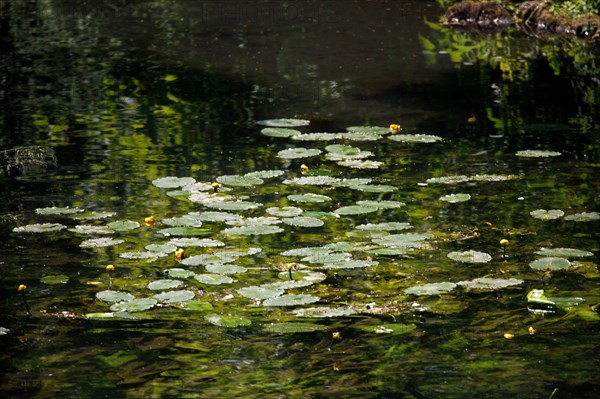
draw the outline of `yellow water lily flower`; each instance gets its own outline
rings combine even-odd
[[[218,190],[221,186],[221,184],[217,182],[213,182],[211,185],[215,193],[219,191]]]
[[[180,262],[183,260],[185,251],[183,248],[180,248],[176,250],[175,255],[175,257],[179,263]]]
[[[144,221],[147,224],[152,224],[156,222],[155,217],[151,215],[151,216],[145,218]]]
[[[106,266],[106,270],[109,272],[111,272],[115,270],[115,266],[111,264],[110,264]]]
[[[399,132],[401,130],[401,126],[397,124],[390,124],[390,128],[395,134],[395,132]]]
[[[21,292],[27,289],[27,286],[23,284],[20,284],[18,287],[18,291]]]
[[[309,167],[305,164],[302,164],[300,167],[301,174],[302,172],[303,174],[308,172],[309,171]]]

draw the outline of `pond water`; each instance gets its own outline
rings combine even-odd
[[[444,12],[435,1],[346,1],[287,3],[234,1],[37,1],[0,4],[0,236],[2,374],[0,392],[3,398],[365,397],[377,398],[597,398],[600,394],[598,229],[600,78],[598,47],[576,41],[530,38],[513,31],[491,34],[452,31],[436,23]]]

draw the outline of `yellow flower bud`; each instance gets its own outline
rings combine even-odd
[[[508,333],[504,333],[504,338],[508,339],[512,339],[514,338],[514,334]]]
[[[221,186],[221,184],[217,182],[213,182],[211,185],[215,193],[219,191],[218,190]]]
[[[181,262],[184,256],[185,250],[182,248],[180,248],[176,250],[175,254],[175,258],[180,262]]]
[[[301,173],[305,173],[308,172],[309,168],[306,164],[302,164],[300,167]]]
[[[509,241],[506,239],[501,239],[500,241],[500,245],[505,246],[509,244]]]
[[[532,335],[536,334],[537,332],[537,331],[533,326],[529,326],[528,329],[529,334]]]
[[[397,124],[390,124],[390,128],[393,132],[397,132],[401,130],[401,126]]]
[[[151,215],[151,216],[145,218],[144,221],[147,224],[151,224],[155,223],[155,217]]]
[[[18,287],[18,291],[21,292],[25,290],[26,290],[27,286],[23,284],[20,284]]]
[[[110,264],[106,266],[106,270],[109,272],[111,272],[115,270],[115,266],[111,264]]]

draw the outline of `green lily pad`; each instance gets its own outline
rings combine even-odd
[[[365,133],[379,135],[386,135],[391,133],[391,129],[389,127],[371,126],[351,126],[346,128],[347,132],[360,133]]]
[[[548,298],[546,296],[543,289],[531,289],[526,296],[527,302],[530,303],[545,305],[555,305],[555,303]]]
[[[126,259],[139,260],[144,259],[149,260],[168,256],[168,254],[156,252],[148,251],[134,251],[130,252],[124,252],[119,254],[119,257]]]
[[[210,323],[216,326],[230,328],[249,326],[252,324],[251,320],[242,316],[228,315],[210,314],[205,316],[205,319]]]
[[[547,257],[561,257],[565,258],[578,257],[589,257],[594,255],[594,253],[589,251],[582,250],[571,248],[542,248],[534,253]]]
[[[347,253],[343,253],[338,252],[332,253],[326,252],[328,253],[318,253],[307,256],[302,258],[302,262],[323,264],[328,263],[332,263],[341,262],[351,258],[351,254]]]
[[[293,311],[297,317],[320,318],[341,317],[352,315],[357,313],[356,311],[350,308],[346,308],[320,307],[315,307],[311,308],[307,308],[297,309]]]
[[[73,228],[70,228],[69,231],[79,234],[91,235],[114,234],[115,231],[104,226],[88,225],[78,225]]]
[[[111,218],[115,216],[117,212],[99,211],[93,211],[89,212],[86,212],[74,215],[74,219],[83,220],[97,220]]]
[[[280,138],[288,138],[294,136],[300,135],[302,133],[299,131],[294,129],[286,128],[278,128],[268,127],[261,130],[261,134],[265,135],[266,136]]]
[[[544,257],[546,258],[541,258],[534,261],[529,264],[532,269],[544,271],[549,270],[553,271],[556,270],[563,270],[567,269],[571,266],[571,262],[564,258],[558,257]]]
[[[329,176],[304,176],[300,177],[291,179],[287,179],[283,181],[284,184],[295,185],[313,185],[317,186],[332,185],[337,182],[341,182],[341,179]]]
[[[293,141],[332,141],[338,139],[341,135],[338,133],[333,133],[318,132],[314,133],[310,133],[302,134],[290,137]]]
[[[517,151],[515,155],[519,157],[535,158],[539,158],[554,157],[562,155],[560,152],[544,150],[524,150],[520,151]]]
[[[338,165],[355,169],[378,169],[385,164],[384,162],[378,161],[359,159],[349,159],[343,160],[337,162]]]
[[[285,172],[281,170],[259,170],[261,171],[256,171],[247,173],[243,176],[247,177],[265,179],[270,179],[274,178],[279,177],[285,174]]]
[[[347,166],[351,167],[351,165],[344,165],[338,162],[344,161],[348,161],[363,160],[371,157],[375,154],[370,151],[359,151],[358,153],[352,154],[328,153],[325,156],[326,159],[332,161],[336,161],[342,166]]]
[[[457,284],[450,282],[442,282],[438,283],[431,283],[418,286],[408,287],[410,288],[405,289],[405,293],[408,294],[423,296],[428,295],[438,295],[447,293],[451,291],[455,288]]]
[[[263,179],[256,177],[245,176],[239,175],[225,175],[223,176],[219,176],[216,180],[220,183],[224,185],[232,186],[245,187],[251,187],[256,185],[260,185],[264,183]]]
[[[355,227],[360,230],[371,231],[391,231],[404,230],[414,228],[409,223],[397,222],[384,222],[380,223],[371,224],[373,223],[363,224]]]
[[[457,251],[451,252],[446,255],[451,259],[459,262],[468,263],[486,263],[492,261],[492,256],[484,252],[474,251],[475,250],[465,251],[461,252]]]
[[[195,311],[203,311],[203,312],[215,310],[212,304],[204,301],[191,300],[186,302],[183,306],[183,309]]]
[[[119,221],[111,222],[107,224],[107,227],[115,231],[122,232],[128,231],[136,229],[140,227],[140,223],[135,221],[127,220],[123,220],[125,221]]]
[[[40,215],[71,215],[84,212],[84,209],[79,208],[75,207],[76,208],[64,207],[48,207],[44,208],[39,208],[35,209],[35,212]]]
[[[538,210],[531,211],[530,214],[533,217],[537,219],[546,220],[552,220],[557,219],[563,216],[564,212],[561,210],[556,209],[550,210],[540,209],[536,209]]]
[[[160,293],[153,296],[153,298],[162,303],[169,304],[186,302],[194,298],[195,296],[194,292],[187,290],[177,290],[173,291],[169,291]]]
[[[236,200],[238,201],[223,201],[203,204],[210,208],[218,209],[222,211],[244,211],[258,208],[263,205],[260,203],[248,201]]]
[[[280,118],[278,119],[270,119],[257,121],[256,123],[260,125],[271,127],[294,127],[307,126],[311,123],[309,120],[289,118]]]
[[[234,223],[238,223],[242,221],[243,217],[239,215],[226,212],[221,212],[207,211],[199,214],[198,216],[200,220],[208,222],[215,222]]]
[[[277,156],[284,159],[295,159],[306,158],[320,155],[322,150],[316,149],[309,149],[301,147],[296,148],[289,148],[285,150],[282,150],[277,153]]]
[[[311,217],[307,217],[297,216],[298,217],[286,218],[282,218],[282,222],[288,225],[300,227],[320,227],[324,225],[323,221],[319,219]]]
[[[284,206],[286,207],[270,207],[266,209],[266,212],[272,215],[279,217],[293,217],[301,215],[304,212],[301,208],[289,206]]]
[[[331,197],[325,195],[309,193],[307,194],[301,194],[289,195],[287,198],[292,201],[303,203],[321,203],[331,201]]]
[[[388,139],[394,141],[398,142],[413,143],[434,143],[442,140],[443,138],[435,135],[421,134],[397,134],[388,136]]]
[[[31,224],[24,226],[16,227],[11,231],[18,233],[45,233],[56,232],[61,231],[67,228],[67,226],[57,223],[44,223],[40,224]]]
[[[341,216],[356,215],[360,215],[375,212],[379,209],[373,206],[357,205],[351,205],[349,206],[344,206],[339,208],[334,211],[334,213]]]
[[[370,249],[366,252],[373,255],[388,256],[392,256],[405,255],[413,251],[414,251],[414,247],[384,247],[382,248],[378,248]]]
[[[212,230],[204,228],[190,227],[182,226],[177,227],[172,227],[159,230],[157,232],[167,237],[172,236],[184,236],[189,237],[206,236],[212,234]]]
[[[427,179],[426,182],[429,184],[454,184],[469,181],[469,177],[462,175],[457,175],[453,176],[448,176],[432,178]]]
[[[354,141],[376,141],[381,139],[383,135],[369,132],[349,132],[347,133],[342,133],[338,134],[338,138],[343,140]]]
[[[307,333],[326,330],[327,326],[317,324],[313,323],[301,322],[282,322],[280,323],[270,323],[263,326],[263,331],[269,333],[276,334],[303,333]]]
[[[418,327],[414,324],[387,323],[385,324],[374,325],[368,326],[361,326],[360,330],[371,333],[382,334],[399,335],[408,333],[416,329]]]
[[[225,264],[210,264],[205,266],[206,270],[211,273],[222,274],[230,274],[243,273],[247,271],[248,269],[244,267],[232,264],[227,263]]]
[[[192,266],[230,263],[236,261],[237,257],[231,254],[218,252],[220,253],[207,253],[188,257],[182,260],[182,265]]]
[[[105,238],[93,238],[95,239],[90,239],[82,241],[79,246],[82,248],[100,248],[113,246],[118,245],[125,242],[125,241],[121,239]]]
[[[332,144],[334,145],[329,145],[325,147],[325,150],[329,152],[329,153],[343,155],[355,155],[361,152],[360,148],[352,146],[341,144]]]
[[[457,194],[453,194],[445,195],[439,198],[442,202],[443,201],[451,203],[456,203],[463,202],[467,201],[471,199],[471,197],[469,194],[459,193]]]
[[[126,292],[121,291],[107,290],[96,293],[96,298],[102,301],[110,303],[127,302],[136,298],[131,294]]]
[[[152,181],[153,185],[159,188],[177,188],[193,184],[197,181],[191,177],[178,177],[170,176],[156,179]]]
[[[324,246],[324,248],[334,252],[344,252],[359,251],[363,251],[371,244],[364,242],[357,242],[341,241],[331,243]]]
[[[424,245],[423,241],[433,238],[433,235],[429,233],[401,233],[399,234],[393,234],[387,235],[383,237],[377,238],[372,239],[372,242],[376,243],[376,244],[388,247],[407,247],[418,248]]]
[[[146,310],[150,309],[155,306],[158,302],[155,298],[138,298],[130,300],[116,303],[111,306],[110,310],[114,312],[137,312]]]
[[[163,253],[167,254],[175,252],[177,250],[177,246],[176,246],[169,244],[150,244],[145,247],[146,251],[154,252]]]
[[[231,223],[237,227],[246,226],[270,225],[282,224],[282,222],[279,218],[272,216],[260,216],[262,217],[248,218],[244,219],[244,221],[238,224]]]
[[[227,228],[222,231],[223,234],[240,235],[261,235],[276,234],[284,231],[284,229],[278,226],[268,225],[259,225],[255,226],[246,226]]]
[[[185,215],[180,217],[167,218],[162,220],[162,223],[169,226],[184,227],[201,227],[203,222],[196,217],[189,215]]]
[[[167,244],[179,247],[206,247],[204,248],[213,247],[221,247],[225,246],[225,243],[219,240],[212,239],[208,238],[201,238],[203,239],[192,237],[182,237],[180,238],[175,238],[170,240]]]
[[[402,202],[389,200],[374,201],[372,200],[364,200],[362,201],[357,201],[357,205],[363,206],[374,207],[380,209],[396,209],[405,206],[406,204]]]
[[[167,279],[163,279],[159,280],[153,281],[148,284],[147,288],[151,290],[162,290],[173,289],[178,288],[183,285],[183,282],[179,280]]]
[[[305,294],[288,294],[272,298],[266,299],[263,303],[264,306],[295,306],[313,303],[317,302],[321,299],[316,296]]]
[[[477,278],[472,280],[466,281],[461,281],[456,284],[463,287],[468,290],[485,290],[487,291],[500,289],[513,286],[521,285],[525,281],[513,278],[509,279],[481,278]]]
[[[195,273],[189,270],[184,269],[180,268],[171,268],[169,269],[165,269],[163,272],[167,277],[176,279],[180,278],[184,278],[183,279],[195,276]]]
[[[329,262],[324,264],[324,269],[349,269],[364,268],[377,265],[380,263],[376,261],[363,260],[355,259],[346,259],[341,261],[335,262]]]
[[[119,319],[123,319],[136,320],[136,317],[126,312],[101,312],[97,313],[88,313],[83,317],[90,320],[104,320]]]
[[[196,274],[195,277],[196,280],[203,284],[213,285],[230,284],[235,281],[230,277],[218,274],[206,273],[208,274]]]
[[[273,287],[257,286],[247,286],[249,287],[244,287],[237,290],[238,294],[250,299],[257,300],[261,300],[278,297],[284,294],[284,291],[285,290]]]
[[[584,212],[580,213],[569,215],[565,217],[565,220],[579,222],[584,222],[600,220],[600,213],[596,212]]]
[[[48,285],[52,285],[65,284],[69,281],[69,277],[65,275],[48,275],[41,278],[40,281],[41,282]]]
[[[353,185],[348,187],[351,189],[356,190],[364,192],[377,193],[388,193],[393,192],[398,190],[398,188],[390,185],[378,184],[365,184],[363,185]]]
[[[301,248],[296,248],[284,251],[279,254],[285,256],[298,256],[302,257],[311,256],[316,256],[329,254],[331,252],[329,249],[322,247],[305,247]]]

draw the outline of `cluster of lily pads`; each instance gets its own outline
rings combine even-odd
[[[14,233],[34,233],[68,231],[86,237],[78,244],[85,249],[118,247],[118,258],[113,261],[153,263],[176,266],[163,268],[161,278],[149,282],[142,291],[134,293],[108,288],[95,296],[110,307],[110,312],[90,313],[89,318],[134,317],[130,313],[145,311],[158,306],[207,311],[206,320],[213,324],[227,327],[249,325],[252,321],[243,315],[215,311],[205,292],[220,293],[219,300],[244,299],[255,305],[271,309],[294,308],[289,313],[299,318],[347,316],[365,311],[364,304],[332,303],[327,292],[328,279],[334,275],[398,262],[395,257],[418,256],[420,251],[437,249],[445,239],[428,232],[401,232],[415,228],[411,223],[394,221],[388,217],[407,204],[393,199],[381,199],[382,195],[393,194],[399,187],[371,177],[337,177],[330,174],[314,173],[304,164],[296,170],[278,169],[253,171],[245,174],[219,176],[213,181],[198,181],[193,177],[166,176],[152,181],[152,185],[176,200],[186,200],[199,209],[185,214],[156,220],[153,215],[144,221],[114,220],[115,214],[67,207],[40,208],[35,212],[42,217],[70,218],[80,223],[70,227],[61,223],[51,222],[25,225],[14,229]],[[399,134],[399,130],[384,127],[354,126],[341,133],[304,133],[297,129],[310,125],[308,120],[278,119],[257,122],[265,127],[259,132],[275,139],[289,139],[292,145],[276,153],[284,161],[300,160],[309,164],[318,156],[321,163],[332,162],[340,166],[355,169],[379,169],[385,162],[372,159],[375,153],[347,143],[385,140],[413,145],[434,144],[442,141],[442,137],[426,134]],[[488,275],[469,280],[416,284],[405,288],[403,298],[408,301],[424,296],[447,294],[459,288],[468,291],[492,291],[521,285],[523,280],[515,278],[495,278]],[[355,226],[346,235],[317,246],[297,242],[294,248],[264,248],[260,246],[262,236],[301,233],[315,234],[326,240],[331,225],[341,223]],[[530,263],[532,269],[542,271],[568,269],[572,263],[566,258],[594,256],[592,252],[569,248],[542,248],[538,253],[542,257]],[[418,185],[500,182],[519,179],[517,175],[477,174],[433,177]],[[493,261],[489,253],[468,250],[448,252],[447,257],[457,263],[480,264]],[[133,248],[127,238],[142,229],[150,230],[155,240],[143,248]],[[323,326],[282,323],[265,327],[274,331],[313,331]],[[338,192],[352,190],[377,197],[341,204]],[[538,209],[530,212],[533,217],[548,220],[563,217],[563,211]],[[528,150],[517,152],[518,157],[555,157],[561,154],[549,151]],[[592,221],[600,218],[597,212],[584,212],[564,217],[575,222]],[[452,203],[468,201],[472,197],[465,193],[452,193],[439,197],[441,201]],[[377,327],[374,332],[407,332],[413,327],[387,325]],[[300,147],[297,142],[333,142],[322,149]],[[47,284],[68,282],[68,276],[45,276]],[[376,220],[355,224],[355,217],[371,218]],[[538,295],[529,300],[547,300]],[[259,195],[262,191],[279,195]],[[220,292],[217,286],[228,287]],[[376,309],[370,304],[369,313]]]

